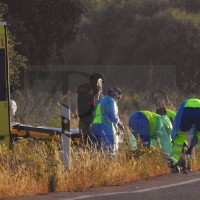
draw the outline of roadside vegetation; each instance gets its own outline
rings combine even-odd
[[[77,128],[78,120],[76,112],[76,92],[69,93],[63,86],[60,93],[56,91],[60,82],[64,87],[66,77],[64,73],[49,75],[57,81],[55,85],[48,86],[49,91],[32,88],[31,76],[25,83],[25,72],[37,68],[47,70],[61,68],[63,73],[66,66],[76,66],[80,68],[94,66],[92,70],[96,71],[98,65],[103,71],[107,66],[106,81],[106,88],[117,86],[123,89],[123,98],[119,103],[119,114],[126,128],[124,142],[120,144],[120,148],[116,159],[108,159],[108,153],[78,146],[72,145],[72,158],[69,171],[63,169],[61,159],[61,149],[60,144],[54,141],[45,141],[28,138],[19,140],[13,143],[11,151],[2,146],[0,148],[0,198],[13,197],[47,193],[51,191],[75,191],[90,187],[122,184],[127,182],[171,173],[164,155],[157,149],[145,149],[142,145],[136,150],[132,149],[129,141],[130,131],[127,124],[130,115],[137,110],[144,110],[155,111],[157,107],[163,106],[176,112],[180,104],[184,99],[192,97],[199,98],[200,72],[199,74],[200,53],[200,1],[182,0],[68,0],[51,0],[47,1],[35,0],[0,0],[0,21],[6,21],[8,25],[8,43],[10,84],[16,89],[10,96],[17,102],[18,109],[13,121],[34,126],[61,127],[60,108],[60,103],[65,103],[71,107],[71,128]],[[193,170],[199,169],[198,152],[193,160]],[[39,84],[42,88],[47,73],[38,74],[42,80]],[[159,86],[163,83],[168,85],[167,90]],[[141,66],[146,66],[149,70],[144,70]],[[86,69],[87,73],[91,74],[91,70]],[[142,81],[147,80],[148,84]]]
[[[0,186],[0,198],[10,197],[25,196],[37,194],[44,194],[49,192],[62,191],[76,191],[91,187],[117,185],[136,180],[145,179],[155,176],[170,173],[167,163],[161,155],[158,149],[149,149],[149,150],[142,148],[138,150],[137,155],[127,147],[125,148],[121,147],[120,151],[115,159],[110,159],[108,152],[104,152],[88,149],[87,150],[77,146],[72,146],[72,157],[69,171],[63,169],[61,159],[61,153],[57,143],[53,141],[47,143],[43,141],[38,141],[28,138],[30,139],[22,139],[14,143],[11,151],[6,150],[4,146],[0,148],[0,177],[1,181]]]
[[[137,111],[138,108],[148,110],[157,106],[155,99],[151,101],[146,97],[146,102],[143,98],[148,93],[141,93],[136,97],[126,94],[119,104],[120,114],[126,128],[125,131],[124,141],[120,145],[119,151],[115,159],[110,159],[108,152],[104,151],[97,151],[93,148],[87,146],[83,148],[81,145],[72,145],[71,152],[71,157],[70,170],[63,169],[61,155],[61,145],[55,141],[34,140],[33,138],[21,139],[13,143],[12,151],[0,146],[0,177],[1,181],[0,186],[0,198],[10,197],[25,196],[37,194],[44,194],[49,192],[62,191],[78,191],[85,188],[102,186],[117,185],[133,181],[171,173],[166,159],[159,149],[153,148],[147,149],[140,144],[140,138],[136,138],[139,145],[137,149],[132,149],[130,143],[129,138],[131,133],[127,125],[127,121],[131,113]],[[49,100],[48,104],[44,105],[44,113],[41,113],[41,122],[38,121],[38,116],[34,118],[34,113],[38,114],[37,110],[33,112],[30,121],[28,112],[20,112],[20,110],[25,110],[34,105],[37,100],[30,95],[25,95],[29,100],[24,105],[25,98],[17,92],[15,98],[19,106],[19,112],[15,117],[15,121],[23,120],[23,123],[35,126],[38,125],[44,125],[52,127],[60,127],[59,104],[61,100],[64,102],[71,99],[57,95],[53,99]],[[159,102],[173,110],[176,111],[177,107],[185,97],[176,92],[172,91],[165,94]],[[198,155],[192,160],[193,170],[200,169],[200,164],[198,161]],[[77,128],[77,119],[76,114],[72,112],[72,128]],[[54,111],[49,115],[45,115],[47,109]],[[133,98],[137,104],[136,109],[133,105]],[[176,103],[173,103],[172,99],[176,99]],[[171,95],[176,94],[176,97]],[[188,94],[192,96],[194,94]]]
[[[186,82],[189,85],[187,89],[191,90],[191,85],[196,84],[195,90],[200,82],[199,73],[199,57],[200,40],[199,38],[200,16],[199,12],[200,2],[196,0],[192,1],[188,0],[126,0],[69,0],[65,1],[59,0],[49,0],[48,3],[40,0],[0,0],[0,20],[8,22],[9,38],[10,80],[16,87],[23,86],[23,73],[25,69],[33,68],[36,66],[45,67],[72,65],[91,66],[101,65],[124,66],[139,66],[134,71],[129,73],[133,78],[135,73],[140,72],[142,66],[148,66],[153,65],[160,66],[175,66],[176,70],[172,73],[176,76],[176,84],[180,90]],[[130,79],[130,83],[134,84],[134,79]],[[115,70],[111,75],[115,77]],[[117,86],[122,87],[123,83]],[[144,78],[142,73],[140,78]]]

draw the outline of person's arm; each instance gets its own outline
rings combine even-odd
[[[113,99],[111,99],[107,102],[106,111],[106,115],[109,121],[114,123],[117,124],[118,124],[119,120],[118,113],[118,107],[116,103],[115,103]]]
[[[123,122],[122,124],[121,120],[119,120],[118,124],[117,124],[119,128],[119,129],[123,131],[124,129]]]
[[[183,101],[179,107],[179,108],[173,122],[173,127],[171,135],[173,141],[175,139],[180,127],[182,115],[182,113],[184,109],[185,104],[187,103],[187,99]]]

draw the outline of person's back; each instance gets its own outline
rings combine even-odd
[[[112,123],[117,124],[119,120],[118,113],[118,107],[114,100],[115,99],[113,99],[107,95],[101,98],[101,99],[97,101],[97,107],[100,103],[101,105],[100,109],[101,111],[101,129],[106,132],[106,135],[112,135],[113,132],[115,128]],[[103,132],[102,134],[104,134]]]
[[[173,112],[170,110],[163,107],[159,108],[156,110],[156,112],[157,114],[161,116],[160,117],[162,121],[164,127],[167,133],[167,134],[170,138],[171,141],[171,133],[173,126],[172,128],[172,123],[173,117],[171,120],[170,118]],[[169,118],[168,113],[170,113],[171,114]]]
[[[158,114],[157,118],[158,122],[159,120],[161,121],[157,123],[161,123],[160,124],[158,128],[158,131],[162,132],[161,133],[159,137],[160,137],[161,148],[163,152],[164,152],[169,156],[167,157],[171,157],[172,152],[171,135],[172,126],[171,121],[167,115],[163,115],[159,116]]]
[[[171,112],[170,110],[165,108],[166,107],[161,107],[156,110],[156,112],[159,116],[158,115],[158,120],[160,120],[160,126],[159,128],[162,133],[160,136],[160,140],[163,152],[166,152],[170,157],[172,152],[171,136],[172,126],[172,122],[168,115],[167,116],[168,112],[171,114],[172,114],[172,110]]]
[[[132,131],[133,131],[132,133],[139,136],[141,140],[141,144],[142,144],[149,148],[150,146],[155,144],[156,143],[158,144],[158,142],[153,142],[154,144],[152,144],[152,139],[155,136],[157,125],[155,116],[157,115],[155,113],[145,110],[140,110],[142,111],[137,111],[130,115],[128,124]]]
[[[89,83],[86,83],[79,85],[77,92],[78,94],[77,102],[78,110],[78,116],[82,122],[90,124],[92,123],[93,114],[95,102],[94,103],[94,98],[92,94],[92,88],[90,84]]]
[[[166,130],[166,126],[170,131],[171,129],[171,122],[169,118],[165,115],[166,116],[161,116],[153,112],[142,110],[144,111],[138,111],[132,114],[129,119],[129,126],[132,130],[132,134],[141,136],[140,137],[142,145],[143,144],[147,147],[149,148],[154,146],[161,149],[163,153],[166,153],[169,157],[172,152],[172,150],[171,139]],[[135,142],[132,142],[133,145],[132,148],[135,148],[136,146]]]
[[[101,104],[102,120],[102,124],[104,127],[108,127],[109,125],[109,128],[112,124],[111,123],[117,124],[119,120],[118,113],[118,107],[116,103],[115,104],[115,100],[107,95],[104,95],[106,96],[102,99]]]

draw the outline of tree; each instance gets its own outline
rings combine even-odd
[[[90,39],[93,43],[97,54],[97,64],[118,65],[145,65],[149,66],[154,65],[176,66],[176,75],[177,85],[181,87],[184,81],[189,79],[200,84],[200,72],[198,67],[200,60],[200,51],[199,47],[200,41],[199,34],[200,22],[200,14],[194,14],[180,6],[180,10],[170,0],[130,0],[126,1],[120,0],[110,0],[105,8],[100,10],[96,13],[92,13],[89,22],[85,25]]]
[[[192,13],[199,13],[200,9],[200,1],[198,0],[168,0],[170,1],[170,5],[172,5],[174,7],[182,10],[185,11]]]
[[[113,47],[117,41],[119,37],[123,37],[123,32],[132,26],[134,21],[138,15],[145,16],[149,17],[155,14],[157,11],[162,10],[169,6],[169,2],[166,0],[147,0],[143,1],[135,0],[126,0],[128,1],[120,0],[108,0],[106,6],[105,4],[103,8],[99,9],[96,8],[96,12],[91,12],[87,13],[88,23],[84,24],[90,39],[94,44],[98,56],[97,60],[97,64],[102,64],[108,62],[106,60],[110,58],[113,50]],[[99,7],[99,3],[97,3],[97,7]]]
[[[183,83],[186,79],[190,79],[195,82],[199,82],[200,74],[198,66],[200,61],[200,48],[199,27],[200,15],[187,14],[186,12],[175,9],[170,9],[168,10],[159,12],[152,17],[151,18],[142,16],[138,16],[136,20],[133,22],[132,26],[124,30],[122,34],[123,36],[118,38],[117,42],[116,42],[112,52],[112,57],[110,60],[110,64],[121,64],[144,65],[150,65],[151,63],[154,65],[165,65],[167,66],[172,65],[176,66],[176,71],[177,85],[181,87]]]
[[[15,47],[20,46],[20,43],[16,42],[16,40],[15,36],[11,36],[13,35],[8,31],[8,46],[9,64],[9,68],[10,84],[16,87],[20,86],[21,85],[21,81],[20,79],[22,70],[26,67],[26,64],[27,58],[18,53],[15,49]]]
[[[10,31],[16,35],[16,39],[23,44],[16,49],[23,55],[26,55],[28,59],[28,65],[34,65],[38,64],[41,65],[46,63],[49,58],[49,50],[55,43],[60,49],[63,44],[72,42],[76,34],[78,29],[76,26],[80,20],[81,14],[83,13],[82,9],[82,5],[80,0],[51,0],[47,1],[39,0],[22,0],[18,1],[14,0],[0,0],[8,4],[8,11],[3,17],[9,22]]]
[[[7,33],[8,37],[8,47],[9,65],[9,70],[10,84],[14,86],[19,86],[20,82],[20,71],[25,67],[27,58],[18,53],[15,49],[15,47],[20,45],[20,43],[18,42],[16,42],[16,40],[15,36],[12,35],[8,29]],[[2,17],[5,12],[6,12],[7,6],[4,4],[0,3],[0,21],[4,21],[3,17]]]

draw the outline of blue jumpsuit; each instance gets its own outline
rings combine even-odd
[[[105,96],[98,100],[96,103],[94,114],[94,118],[96,117],[96,111],[99,104],[100,104],[100,109],[101,119],[98,123],[94,123],[94,120],[91,129],[91,138],[93,143],[97,145],[98,149],[103,148],[103,149],[107,149],[107,148],[112,151],[116,151],[118,148],[118,138],[117,134],[116,134],[118,130],[117,123],[119,122],[118,111],[118,107],[114,99],[109,96],[110,95],[105,95]]]

